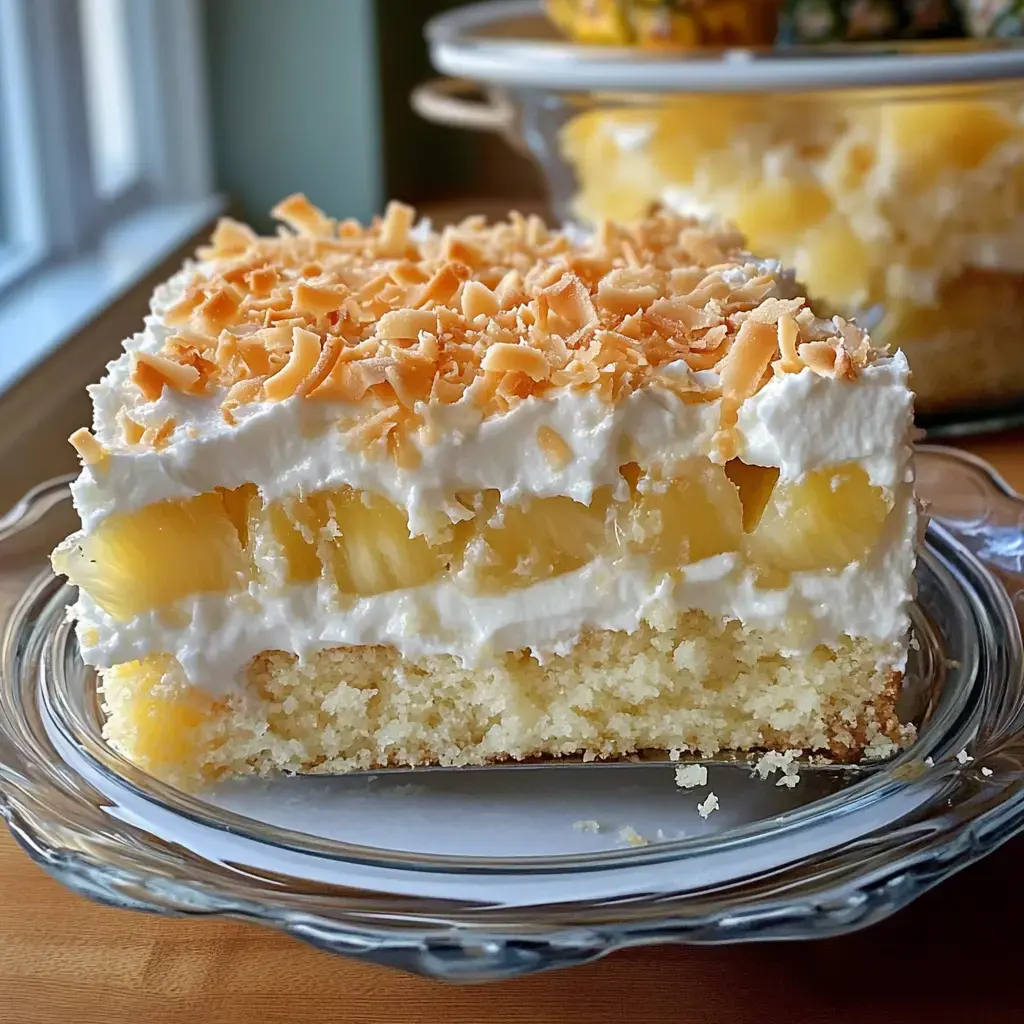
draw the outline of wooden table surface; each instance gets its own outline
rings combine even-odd
[[[827,1022],[1001,1024],[1024,1019],[1020,923],[1024,918],[1024,837],[1019,838],[885,922],[851,936],[823,941],[702,948],[669,947],[620,953],[589,966],[483,987],[456,988],[332,957],[258,926],[214,920],[171,920],[101,907],[63,889],[31,861],[0,828],[0,1024],[159,1024],[182,1021],[192,1024],[318,1024],[322,1022],[394,1022],[398,1024],[480,1024],[499,1020],[525,1024],[684,1021],[690,1024],[743,1024],[748,1021]],[[1020,433],[964,441],[963,446],[992,461],[1012,485],[1024,491],[1024,434]]]

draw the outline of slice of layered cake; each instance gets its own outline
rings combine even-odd
[[[540,756],[614,757],[642,750],[732,751],[797,748],[847,758],[890,752],[908,735],[894,714],[905,658],[917,522],[910,458],[912,402],[905,359],[877,351],[853,324],[815,318],[780,267],[742,253],[740,239],[671,215],[577,239],[517,216],[491,227],[475,217],[437,234],[399,203],[368,228],[332,220],[296,195],[275,209],[284,227],[268,239],[231,220],[220,223],[208,248],[153,296],[152,314],[92,391],[95,424],[71,437],[85,464],[73,490],[83,529],[58,547],[52,561],[81,591],[73,609],[83,659],[100,670],[110,743],[150,773],[187,787],[224,774],[281,770],[330,773],[397,765],[472,764]]]

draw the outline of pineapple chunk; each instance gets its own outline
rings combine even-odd
[[[949,100],[924,100],[887,104],[883,110],[882,132],[901,169],[918,185],[927,185],[945,169],[964,171],[980,166],[994,150],[1017,132],[1016,124],[994,103],[979,99],[953,99]]]
[[[239,533],[220,493],[208,493],[183,501],[162,501],[132,513],[116,513],[103,520],[92,533],[58,549],[53,558],[54,568],[88,593],[98,605],[116,619],[125,620],[146,611],[167,606],[191,594],[224,592],[241,587],[251,570]],[[233,508],[237,508],[237,499],[232,498]]]
[[[837,215],[811,231],[804,237],[796,262],[797,275],[810,292],[831,304],[854,309],[867,304],[871,290],[872,262],[870,252],[845,219]]]
[[[776,486],[756,528],[749,536],[749,554],[760,569],[784,573],[837,569],[864,558],[878,542],[892,502],[882,489],[871,484],[866,472],[858,465],[822,469],[809,474],[799,483],[781,483]]]
[[[450,543],[432,545],[423,536],[410,536],[406,513],[385,499],[347,488],[337,491],[317,494],[308,498],[339,590],[345,593],[367,596],[397,589],[420,586],[439,578],[450,566],[454,549]]]
[[[738,459],[733,459],[725,463],[725,474],[738,490],[743,512],[743,530],[747,533],[753,532],[757,527],[774,490],[780,474],[777,468],[752,465],[747,464]]]
[[[257,529],[268,529],[285,556],[287,582],[306,583],[319,579],[326,561],[341,593],[366,596],[424,584],[437,578],[449,568],[454,552],[451,543],[431,544],[424,537],[410,537],[406,513],[385,499],[348,488],[273,503],[262,515],[266,518]]]
[[[738,550],[741,546],[743,513],[737,488],[728,480],[722,467],[706,462],[696,463],[687,473],[663,484],[649,477],[640,484],[639,492],[624,515],[619,517],[619,532],[631,550],[646,553],[656,568],[666,571],[725,552]]]
[[[203,741],[202,735],[216,720],[218,708],[211,696],[176,679],[180,674],[180,667],[171,655],[160,654],[115,666],[104,673],[103,687],[106,701],[115,712],[119,732],[111,737],[117,744],[131,750],[133,760],[145,770],[159,777],[167,777],[184,766],[195,762]]]
[[[781,244],[789,242],[820,222],[830,213],[832,205],[829,197],[821,187],[810,181],[800,182],[785,179],[776,181],[760,181],[741,191],[730,216],[747,238],[750,248],[759,252],[777,251]]]
[[[267,507],[265,514],[273,537],[281,547],[287,565],[286,578],[289,583],[313,582],[321,576],[322,567],[317,548],[317,537],[320,525],[308,503],[295,499],[284,502],[277,502]]]
[[[707,162],[709,154],[723,155],[735,137],[741,136],[746,125],[763,115],[761,100],[755,97],[720,95],[712,95],[693,98],[674,98],[648,115],[655,129],[649,145],[651,162],[665,185],[682,185],[691,182],[699,165]],[[735,174],[722,177],[716,173],[715,180],[720,186],[723,181],[734,180]]]
[[[564,496],[532,500],[527,506],[504,506],[495,519],[499,493],[493,491],[485,492],[475,520],[461,524],[457,534],[465,545],[467,565],[472,582],[482,591],[493,592],[522,587],[581,568],[612,545],[606,521],[612,490],[604,488],[595,493],[589,506]]]
[[[256,485],[249,483],[233,490],[228,490],[224,488],[217,488],[216,492],[222,499],[226,513],[237,531],[240,543],[243,549],[249,550],[251,535],[251,521],[254,509],[259,507],[261,503]]]

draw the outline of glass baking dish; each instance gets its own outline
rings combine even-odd
[[[223,915],[267,924],[328,950],[453,981],[494,979],[591,960],[618,948],[664,942],[704,943],[827,936],[855,929],[889,915],[950,874],[989,852],[1024,826],[1024,666],[1018,597],[1024,584],[1023,504],[983,463],[949,449],[924,447],[915,458],[920,490],[934,517],[921,551],[905,714],[920,724],[917,743],[888,762],[852,767],[802,765],[794,789],[753,775],[747,762],[711,763],[708,790],[679,790],[670,764],[536,765],[242,781],[190,796],[153,779],[109,748],[101,739],[102,711],[92,675],[82,663],[65,614],[74,592],[49,570],[46,555],[74,518],[66,479],[41,485],[0,522],[0,613],[7,616],[0,649],[0,811],[25,851],[73,890],[112,905],[173,915]],[[713,788],[722,806],[705,820],[696,805]]]
[[[427,30],[434,66],[458,78],[427,84],[412,96],[417,111],[436,122],[496,130],[534,157],[545,173],[556,220],[583,224],[640,218],[656,207],[735,223],[756,255],[782,259],[820,310],[857,319],[878,341],[907,352],[923,423],[953,432],[967,420],[990,426],[1024,407],[1024,131],[1024,40],[932,44],[836,45],[823,49],[688,51],[581,45],[558,39],[542,17],[539,2],[471,4],[432,21]],[[484,102],[466,99],[466,88],[485,90]]]

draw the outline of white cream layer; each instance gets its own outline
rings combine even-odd
[[[868,559],[839,571],[795,574],[788,589],[767,591],[756,587],[753,572],[728,553],[687,567],[681,581],[651,574],[641,559],[598,560],[577,571],[499,596],[477,596],[450,581],[339,603],[334,590],[325,584],[253,586],[245,593],[193,597],[168,612],[149,612],[126,623],[115,622],[83,593],[74,611],[86,661],[102,668],[164,650],[176,653],[191,681],[217,693],[225,691],[252,657],[266,649],[286,650],[304,656],[324,648],[343,645],[390,644],[408,657],[450,653],[470,665],[483,665],[506,651],[529,649],[540,661],[571,649],[584,629],[635,630],[643,622],[668,626],[678,611],[695,609],[739,620],[749,628],[770,629],[801,624],[804,650],[848,636],[865,638],[889,649],[881,663],[902,669],[916,534],[916,513],[909,486],[903,485],[880,544]]]
[[[685,404],[673,392],[648,385],[613,406],[593,394],[565,391],[552,398],[530,398],[501,418],[482,419],[471,389],[457,404],[422,409],[436,427],[438,442],[418,445],[422,462],[416,470],[397,470],[390,459],[353,447],[337,424],[352,419],[354,407],[294,397],[278,403],[260,402],[240,407],[234,427],[223,420],[217,398],[186,396],[166,388],[161,399],[132,411],[139,423],[158,425],[169,417],[193,430],[177,429],[169,445],[160,451],[118,448],[119,427],[113,420],[122,398],[115,374],[93,389],[97,436],[111,453],[99,471],[86,467],[71,489],[86,532],[111,513],[133,511],[160,500],[184,498],[214,489],[254,482],[267,500],[347,485],[383,495],[408,512],[412,533],[429,532],[436,513],[455,508],[450,501],[455,492],[497,488],[504,503],[515,504],[527,497],[564,495],[588,504],[595,489],[616,484],[623,451],[644,465],[668,465],[696,455],[713,456],[712,440],[719,423],[719,403]],[[785,479],[797,479],[822,465],[860,461],[876,485],[891,488],[899,481],[905,426],[913,412],[906,359],[901,353],[868,366],[854,383],[818,376],[808,369],[774,379],[739,409],[740,455],[750,463],[779,467]],[[541,426],[556,430],[574,454],[565,466],[553,466],[536,439]],[[688,373],[684,365],[671,364],[662,373]]]

